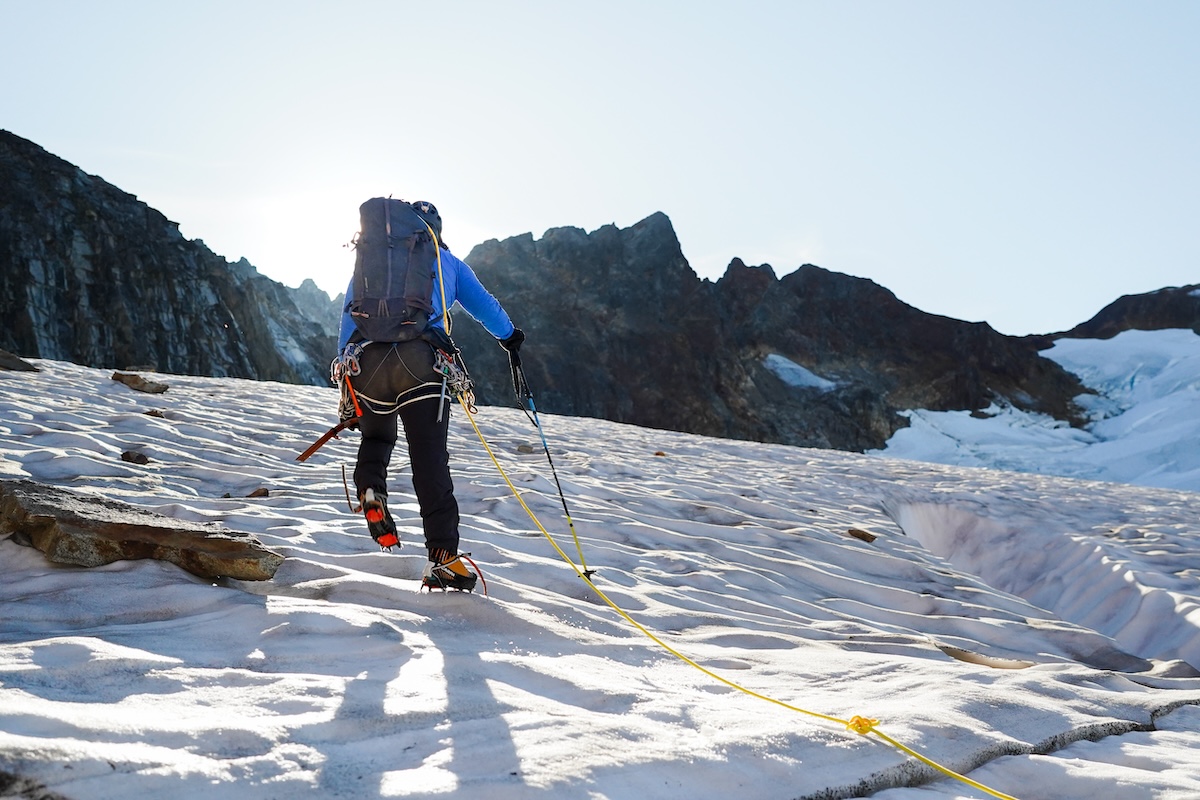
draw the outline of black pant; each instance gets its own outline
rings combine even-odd
[[[361,440],[353,479],[360,495],[368,488],[386,496],[388,468],[398,437],[398,422],[403,425],[412,471],[412,484],[420,509],[427,548],[443,548],[457,554],[459,542],[459,511],[450,474],[447,443],[450,408],[449,396],[443,401],[441,377],[433,371],[433,350],[425,341],[416,341],[394,344],[368,344],[360,358],[361,374],[350,381],[358,395],[363,416],[360,422]]]

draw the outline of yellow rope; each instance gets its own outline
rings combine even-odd
[[[452,321],[448,311],[446,299],[442,262],[440,254],[440,243],[436,234],[428,222],[421,218],[432,238],[434,244],[437,263],[437,272],[443,305],[443,309],[444,327],[447,335],[450,335],[452,331]]]
[[[1000,800],[1018,800],[1012,796],[992,789],[937,763],[884,734],[875,728],[878,720],[857,716],[847,720],[807,710],[757,692],[730,680],[704,667],[666,643],[622,609],[594,584],[591,580],[570,558],[561,548],[526,503],[504,470],[463,400],[459,397],[459,402],[488,455],[517,500],[535,525],[562,558],[608,606],[635,628],[656,644],[678,659],[713,679],[740,692],[789,710],[827,721],[843,725],[849,730],[862,735],[874,734],[885,742],[947,776],[962,782]]]

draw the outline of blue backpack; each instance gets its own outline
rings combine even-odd
[[[381,197],[370,199],[360,206],[360,230],[354,242],[356,255],[353,282],[353,299],[347,308],[362,339],[379,342],[404,342],[421,337],[436,317],[432,303],[434,278],[439,265],[440,218],[432,205],[427,203],[411,204],[402,200]]]

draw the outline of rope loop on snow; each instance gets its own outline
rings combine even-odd
[[[673,656],[711,678],[735,690],[794,712],[845,726],[850,730],[862,735],[872,734],[898,750],[918,760],[946,776],[962,782],[999,800],[1018,800],[1015,797],[999,792],[941,765],[882,733],[874,727],[880,721],[857,715],[848,720],[804,709],[750,689],[724,677],[701,665],[668,644],[621,608],[593,583],[590,571],[581,570],[563,550],[525,502],[500,463],[469,410],[460,396],[459,400],[482,445],[513,495],[535,525],[559,555],[588,585],[607,606],[654,643]]]
[[[866,735],[873,732],[875,726],[880,720],[857,716],[853,716],[846,724],[847,729],[852,731],[861,735]]]

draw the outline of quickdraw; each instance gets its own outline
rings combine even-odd
[[[441,402],[444,407],[448,392],[460,401],[469,414],[477,413],[473,390],[475,385],[466,370],[460,355],[452,354],[440,349],[435,349],[434,371],[443,377],[442,387]],[[441,411],[439,410],[438,422],[441,420]]]

